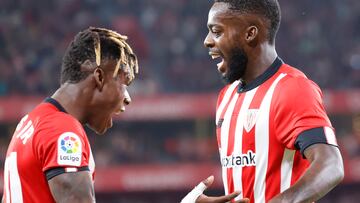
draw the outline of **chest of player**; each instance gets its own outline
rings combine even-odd
[[[265,163],[268,156],[270,143],[276,142],[274,131],[272,128],[276,114],[271,110],[272,106],[272,101],[276,85],[282,77],[279,76],[269,80],[255,88],[245,92],[238,93],[236,83],[233,87],[229,87],[220,101],[216,114],[216,131],[218,144],[223,167],[243,166],[257,166],[262,159]]]

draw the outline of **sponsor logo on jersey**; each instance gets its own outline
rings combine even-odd
[[[235,155],[233,154],[229,156],[221,158],[221,163],[223,167],[228,168],[232,168],[238,166],[242,167],[249,166],[255,166],[256,164],[256,153],[252,152],[254,151],[249,150],[246,154]]]
[[[74,133],[70,132],[66,132],[62,134],[61,134],[58,139],[58,154],[57,161],[59,165],[61,165],[80,166],[81,162],[82,152],[82,144],[80,139],[79,136]]]
[[[216,126],[217,128],[221,128],[222,124],[224,120],[222,117],[221,119],[219,119]]]

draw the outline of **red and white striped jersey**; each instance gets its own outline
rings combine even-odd
[[[337,146],[334,131],[323,107],[321,90],[315,83],[310,80],[300,71],[286,64],[277,58],[267,71],[245,87],[241,87],[240,82],[236,81],[222,89],[218,97],[216,117],[216,130],[222,168],[222,177],[226,195],[235,191],[242,191],[236,200],[244,197],[249,198],[251,203],[267,202],[273,197],[293,185],[305,171],[309,163],[294,145],[298,135],[308,130],[316,128],[322,128],[326,137],[326,143]]]

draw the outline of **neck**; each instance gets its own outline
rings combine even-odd
[[[248,60],[246,72],[244,76],[242,78],[247,84],[251,82],[266,71],[274,61],[276,59],[277,55],[274,44],[273,46],[267,43],[264,43],[260,45],[253,51],[248,54]]]
[[[69,114],[76,118],[79,122],[84,124],[86,121],[85,122],[86,112],[86,107],[87,101],[91,100],[86,93],[86,89],[80,87],[82,86],[81,82],[73,84],[71,83],[65,83],[61,85],[61,86],[51,97],[59,102]]]

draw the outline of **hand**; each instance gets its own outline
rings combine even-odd
[[[185,197],[181,202],[182,203],[225,203],[232,200],[240,194],[240,192],[234,192],[228,195],[221,196],[217,197],[210,197],[203,194],[203,191],[213,184],[214,178],[215,177],[211,176],[204,180],[189,193]],[[244,199],[238,200],[233,203],[248,203],[250,199],[245,198]]]

